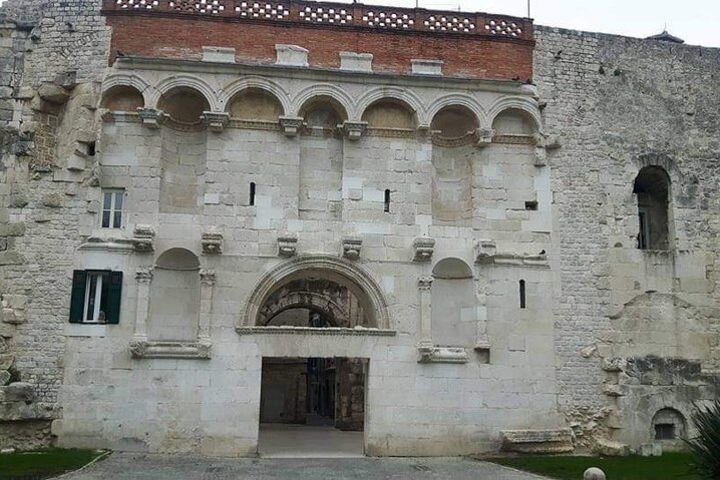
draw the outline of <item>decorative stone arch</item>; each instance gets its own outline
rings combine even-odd
[[[409,90],[397,87],[381,86],[369,90],[357,101],[355,110],[352,119],[354,121],[361,121],[363,115],[369,106],[378,101],[387,99],[392,100],[397,100],[406,104],[415,113],[416,119],[418,125],[427,125],[429,124],[423,103],[417,95]]]
[[[326,256],[305,256],[281,263],[271,269],[262,276],[247,301],[244,313],[239,320],[238,327],[255,326],[261,309],[268,296],[286,280],[294,274],[306,271],[324,271],[344,278],[352,286],[363,293],[369,302],[368,311],[374,318],[375,327],[383,329],[391,328],[387,307],[387,303],[382,292],[371,275],[362,268],[354,264],[336,257]]]
[[[292,107],[290,111],[296,117],[306,104],[317,97],[328,97],[334,100],[344,108],[347,119],[353,118],[355,111],[355,104],[351,96],[341,88],[331,84],[316,84],[305,88],[296,94],[291,103]]]
[[[668,176],[671,185],[679,185],[683,179],[683,175],[678,166],[676,161],[670,156],[664,153],[650,152],[633,158],[633,162],[629,164],[628,177],[632,183],[642,169],[648,167],[655,167],[663,169]]]
[[[208,83],[198,77],[185,74],[179,74],[165,78],[156,85],[151,101],[145,103],[148,106],[157,106],[161,96],[175,88],[180,87],[185,87],[196,91],[202,95],[208,103],[211,111],[219,111],[220,101],[216,92]]]
[[[138,75],[118,73],[110,75],[103,80],[102,87],[101,103],[104,100],[105,94],[115,87],[124,86],[134,87],[142,96],[146,106],[156,104],[156,98],[159,99],[160,94],[148,82]]]
[[[472,112],[475,116],[478,124],[481,127],[487,124],[487,115],[483,107],[477,102],[475,98],[469,95],[458,93],[453,93],[438,98],[431,103],[427,109],[427,124],[429,125],[433,120],[437,113],[446,107],[461,106],[466,108]]]
[[[347,314],[344,309],[330,298],[317,292],[307,291],[296,291],[286,295],[282,296],[279,302],[269,305],[264,305],[258,312],[258,320],[262,319],[262,323],[266,325],[269,322],[276,316],[284,311],[295,308],[305,308],[320,311],[326,315],[332,326],[338,327],[338,320]]]
[[[259,89],[265,91],[274,97],[280,104],[285,115],[292,111],[292,105],[287,90],[275,82],[259,76],[248,76],[237,80],[233,81],[222,88],[218,98],[218,111],[226,111],[229,106],[229,102],[238,94],[244,90],[252,88]]]
[[[543,129],[543,122],[539,110],[535,101],[527,97],[513,96],[504,97],[495,102],[488,111],[486,128],[492,129],[495,121],[498,116],[505,111],[510,110],[520,110],[526,113],[534,121],[537,133],[542,133]]]

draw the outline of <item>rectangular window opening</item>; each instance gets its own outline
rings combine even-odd
[[[101,224],[103,228],[121,228],[123,220],[122,216],[125,191],[121,189],[102,189],[102,213]]]
[[[520,280],[519,283],[520,306],[521,310],[526,308],[526,284],[525,280]]]
[[[537,211],[538,209],[538,202],[536,201],[526,201],[525,204],[525,210],[532,211]]]
[[[389,213],[390,211],[390,191],[391,190],[387,189],[384,192],[384,212]]]
[[[250,206],[254,206],[255,204],[256,188],[256,184],[253,182],[250,183],[249,204]]]
[[[83,322],[88,323],[106,323],[106,318],[110,272],[88,272],[86,281],[85,292],[85,297],[83,315]]]
[[[95,142],[91,142],[87,144],[87,155],[90,156],[95,156],[96,152],[96,144]]]

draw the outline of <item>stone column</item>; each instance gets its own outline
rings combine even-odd
[[[137,270],[135,277],[137,284],[137,296],[136,313],[135,328],[133,340],[139,342],[147,342],[147,324],[149,312],[150,287],[153,275],[153,271],[152,267],[146,267]]]
[[[201,269],[200,274],[201,288],[198,339],[199,343],[210,344],[210,329],[212,306],[212,302],[213,290],[215,282],[215,270]]]
[[[420,339],[419,346],[422,350],[423,347],[430,348],[433,346],[431,325],[431,290],[433,278],[429,276],[423,276],[419,278],[418,285],[420,300]]]

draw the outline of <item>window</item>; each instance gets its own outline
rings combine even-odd
[[[122,272],[116,272],[104,270],[74,270],[73,275],[70,315],[70,323],[104,323],[117,324],[119,320],[122,280]]]
[[[250,184],[250,194],[249,203],[250,207],[255,205],[256,185],[253,181]]]
[[[390,211],[390,191],[391,190],[387,189],[384,192],[384,212],[389,213]]]
[[[670,178],[662,168],[654,166],[642,168],[635,179],[633,191],[636,196],[638,204],[638,212],[639,228],[637,240],[639,249],[666,250],[670,248],[669,216]]]
[[[526,308],[526,284],[525,280],[520,280],[519,283],[520,306],[521,310]]]
[[[525,210],[532,211],[537,211],[538,209],[538,202],[536,201],[526,201],[525,204]]]
[[[103,228],[122,228],[122,214],[125,191],[121,189],[102,189],[102,218],[101,223]]]

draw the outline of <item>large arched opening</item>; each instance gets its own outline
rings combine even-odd
[[[364,450],[364,434],[367,380],[369,362],[367,358],[328,356],[323,352],[317,352],[316,356],[262,356],[259,451],[261,455],[312,455],[323,451],[361,455]],[[356,265],[338,258],[318,256],[298,258],[281,264],[264,275],[249,300],[242,327],[289,332],[300,329],[307,335],[343,334],[365,329],[369,331],[388,327],[386,306],[382,293],[370,275]]]

